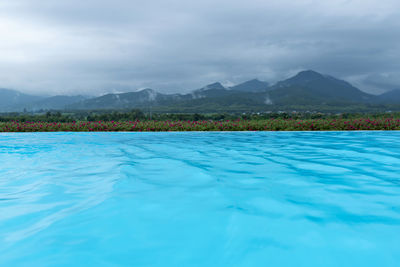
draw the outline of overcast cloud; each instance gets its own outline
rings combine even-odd
[[[301,0],[282,0],[278,1],[258,0],[237,1],[227,0],[204,0],[200,1],[168,0],[145,1],[123,0],[1,0],[0,5],[0,87],[16,89],[29,93],[52,94],[98,94],[133,90],[139,88],[150,87],[162,92],[186,92],[216,81],[232,84],[255,78],[272,82],[285,78],[301,70],[311,69],[351,81],[365,91],[376,93],[400,87],[400,0],[329,0],[323,1]]]

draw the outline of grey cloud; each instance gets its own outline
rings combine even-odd
[[[302,69],[312,69],[339,77],[348,79],[368,92],[379,93],[399,86],[400,68],[400,5],[399,1],[355,0],[313,1],[309,0],[289,1],[268,1],[254,0],[244,1],[212,0],[198,1],[166,0],[144,1],[116,0],[112,1],[98,0],[79,1],[75,0],[5,0],[0,6],[0,27],[0,87],[16,88],[26,92],[34,92],[50,94],[67,93],[101,94],[110,91],[124,91],[147,87],[154,88],[162,92],[182,92],[197,88],[214,81],[237,83],[248,79],[257,78],[273,82],[287,77]]]

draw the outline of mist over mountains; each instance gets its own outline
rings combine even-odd
[[[117,110],[137,108],[153,108],[168,112],[210,112],[215,110],[224,111],[237,111],[257,109],[266,111],[275,106],[291,106],[296,107],[314,105],[348,106],[361,104],[366,105],[400,105],[400,90],[394,90],[378,95],[369,94],[364,92],[345,81],[310,70],[300,72],[295,76],[272,85],[266,82],[255,79],[230,87],[225,87],[219,82],[213,83],[186,94],[163,94],[149,88],[134,92],[121,93],[115,94],[111,93],[98,97],[72,96],[65,96],[61,95],[48,97],[24,94],[14,90],[0,89],[0,112],[60,110]]]

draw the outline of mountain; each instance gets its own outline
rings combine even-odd
[[[86,100],[73,104],[67,106],[67,109],[73,110],[78,109],[123,109],[156,107],[173,112],[179,112],[183,110],[188,111],[212,111],[218,109],[234,110],[237,107],[244,109],[253,105],[261,106],[265,104],[265,93],[258,93],[229,90],[217,82],[213,83],[187,94],[176,94],[172,95],[162,94],[150,89],[146,89],[136,92],[117,94],[110,94]]]
[[[264,92],[270,89],[270,87],[268,83],[266,82],[260,81],[257,79],[253,79],[237,85],[229,88],[234,91],[247,92]]]
[[[135,92],[122,93],[116,94],[107,94],[102,96],[84,100],[77,103],[66,106],[67,109],[123,109],[135,107],[146,107],[150,105],[158,105],[162,104],[166,102],[172,102],[176,100],[180,100],[180,95],[168,95],[162,94],[157,92],[152,89],[145,89]]]
[[[217,82],[208,85],[200,89],[194,91],[189,95],[191,95],[193,99],[204,98],[214,97],[218,97],[229,94],[229,92],[221,83]]]
[[[82,96],[81,95],[75,96],[71,96],[57,95],[59,96],[54,96],[45,98],[35,102],[27,103],[23,106],[28,110],[30,111],[45,110],[60,110],[65,109],[66,106],[88,99],[88,97]]]
[[[333,110],[337,107],[342,110],[356,109],[363,105],[366,110],[370,110],[374,104],[382,109],[386,108],[383,104],[398,104],[400,110],[400,90],[391,91],[378,96],[367,94],[345,81],[310,70],[300,72],[291,78],[281,81],[272,86],[256,79],[245,82],[226,89],[220,82],[213,83],[186,94],[163,94],[151,89],[145,89],[140,91],[114,94],[107,94],[99,97],[87,98],[80,96],[55,96],[46,98],[37,96],[26,95],[16,91],[4,89],[0,89],[0,111],[21,111],[25,108],[29,110],[63,109],[72,110],[95,110],[106,109],[113,110],[140,108],[145,109],[152,107],[154,111],[167,112],[233,112],[294,110]]]
[[[232,112],[253,110],[253,108],[260,109],[265,106],[268,101],[265,91],[257,92],[260,88],[252,89],[246,86],[254,84],[259,85],[263,83],[262,88],[265,88],[266,83],[253,80],[239,89],[249,89],[248,91],[234,90],[231,88],[226,88],[219,83],[210,84],[189,94],[181,96],[181,100],[176,102],[172,105],[161,107],[161,110],[166,110],[170,112],[207,112],[228,111]]]
[[[400,104],[400,89],[396,89],[398,90],[392,90],[384,93],[375,97],[375,101],[376,103],[385,104]]]
[[[116,94],[108,94],[98,97],[81,101],[75,104],[67,105],[67,109],[117,109],[140,108],[146,108],[150,106],[170,106],[182,104],[190,105],[190,101],[197,99],[212,99],[227,95],[229,91],[219,83],[213,83],[187,94],[161,94],[152,89],[145,89],[140,91]]]
[[[24,94],[15,90],[5,89],[0,89],[0,111],[16,111],[20,109],[22,110],[24,105],[30,102],[37,101],[41,99],[43,99],[43,97],[26,94]]]
[[[362,91],[345,81],[337,79],[331,76],[321,74],[311,70],[300,72],[295,76],[283,81],[276,83],[271,89],[269,93],[272,102],[278,104],[338,104],[365,103],[372,100],[373,96]]]
[[[335,105],[346,105],[362,103],[366,103],[372,100],[373,96],[363,92],[349,83],[327,75],[323,75],[317,72],[309,70],[310,71],[303,71],[288,79],[277,83],[269,88],[268,83],[254,79],[226,89],[220,82],[213,83],[187,94],[182,94],[168,95],[159,93],[151,89],[147,89],[137,92],[118,94],[110,94],[95,98],[82,101],[68,106],[69,109],[113,109],[146,108],[150,106],[170,112],[179,112],[183,111],[192,112],[211,112],[214,110],[227,110],[231,111],[240,110],[262,109],[267,110],[275,106],[322,105],[326,104]]]

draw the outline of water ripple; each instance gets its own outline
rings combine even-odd
[[[314,257],[321,257],[325,266],[375,266],[378,261],[381,266],[395,266],[393,262],[400,262],[400,250],[397,244],[400,231],[400,132],[364,132],[219,133],[56,133],[0,134],[0,262],[6,266],[37,266],[72,265],[96,266],[100,265],[221,266],[258,266],[265,262],[278,266],[321,266]]]

